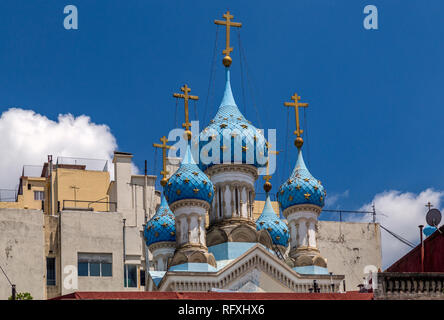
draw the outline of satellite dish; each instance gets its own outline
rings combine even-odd
[[[427,224],[433,227],[436,227],[441,221],[441,216],[442,218],[441,212],[437,209],[434,208],[434,209],[429,210],[427,214],[426,215],[426,220]]]

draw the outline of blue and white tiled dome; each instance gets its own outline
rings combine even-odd
[[[320,181],[314,178],[307,169],[302,156],[302,152],[299,148],[298,153],[298,158],[294,169],[289,179],[285,183],[281,185],[277,194],[277,199],[281,206],[282,210],[295,205],[304,204],[312,204],[323,208],[326,194],[326,192]]]
[[[170,209],[166,200],[164,196],[162,196],[160,205],[155,214],[147,223],[144,231],[144,235],[147,246],[159,242],[175,242],[175,217]]]
[[[202,150],[200,165],[201,169],[205,170],[216,163],[206,163],[202,159],[202,153],[210,152],[207,154],[211,157],[211,151],[201,149],[214,138],[218,138],[220,143],[219,163],[245,163],[260,167],[265,166],[267,154],[266,142],[262,132],[253,126],[242,114],[237,106],[232,93],[230,81],[230,72],[228,67],[226,70],[226,84],[223,98],[215,117],[205,129],[200,134],[200,150]],[[227,129],[232,131],[237,129],[240,133],[238,137],[227,136],[224,140],[223,133]],[[253,155],[247,158],[247,150],[254,150]],[[230,149],[231,155],[226,154]],[[231,142],[231,148],[227,146]],[[242,150],[239,152],[235,152],[235,150]],[[257,153],[256,148],[260,149]]]
[[[185,155],[179,168],[169,179],[167,184],[164,189],[164,193],[167,200],[170,205],[177,201],[185,199],[196,199],[205,201],[211,204],[214,196],[214,187],[210,179],[199,168],[194,161],[189,144],[188,144]]]
[[[257,219],[256,223],[256,227],[258,231],[262,230],[264,229],[268,231],[271,237],[274,244],[283,246],[287,246],[289,238],[289,232],[288,227],[280,218],[274,211],[271,203],[269,195],[267,196],[263,211],[259,218]]]

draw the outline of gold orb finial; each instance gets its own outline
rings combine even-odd
[[[188,141],[189,140],[191,140],[192,134],[193,133],[189,130],[185,130],[184,134],[184,138]]]
[[[304,141],[303,141],[302,137],[297,137],[294,142],[295,145],[298,149],[302,147]]]
[[[165,178],[161,179],[160,183],[162,187],[166,187],[165,186],[167,183],[168,181],[169,180],[164,177]]]
[[[265,191],[266,192],[268,193],[272,188],[272,184],[268,181],[266,181],[263,187]]]
[[[224,56],[223,60],[223,64],[225,67],[229,67],[231,65],[232,61],[231,57],[229,55],[225,55],[227,56]]]

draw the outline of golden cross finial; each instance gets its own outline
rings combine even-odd
[[[226,47],[223,51],[224,56],[223,60],[223,64],[228,68],[231,64],[232,60],[230,56],[230,51],[231,53],[234,49],[230,47],[230,27],[240,27],[243,25],[240,23],[236,22],[232,22],[231,19],[235,17],[229,13],[231,12],[227,11],[223,16],[223,18],[227,19],[225,21],[215,20],[214,23],[218,25],[225,25],[226,27]]]
[[[266,168],[266,175],[262,178],[266,181],[264,185],[264,189],[267,193],[268,192],[270,191],[272,186],[270,182],[269,181],[272,177],[269,173],[269,166],[270,154],[273,154],[278,155],[280,151],[274,151],[270,150],[270,148],[272,145],[270,143],[266,142],[266,145],[268,149],[268,154]]]
[[[198,100],[199,98],[198,96],[188,95],[191,90],[187,85],[186,83],[182,88],[181,86],[181,91],[185,93],[181,94],[177,93],[173,93],[173,97],[178,98],[182,98],[184,99],[185,113],[185,121],[186,122],[181,125],[186,129],[186,137],[188,141],[191,137],[191,131],[188,129],[191,127],[191,123],[189,121],[189,112],[188,103],[189,99],[194,100]]]
[[[169,149],[176,149],[172,146],[170,146],[166,144],[168,141],[168,139],[164,136],[159,140],[164,144],[159,144],[153,143],[153,147],[160,148],[161,148],[163,152],[162,156],[162,160],[163,164],[161,173],[160,173],[163,177],[161,181],[161,185],[164,186],[166,185],[167,181],[166,176],[167,176],[169,172],[166,169],[166,150]]]
[[[284,106],[289,107],[294,107],[295,109],[296,129],[293,133],[297,135],[296,141],[295,139],[295,144],[298,148],[302,147],[303,141],[302,137],[301,139],[301,135],[303,132],[302,128],[301,130],[300,128],[299,115],[299,107],[308,107],[308,103],[301,103],[298,101],[302,98],[296,94],[298,93],[296,93],[290,98],[295,101],[293,102],[284,102]]]

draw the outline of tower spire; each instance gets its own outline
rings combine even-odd
[[[302,98],[296,93],[290,98],[295,102],[284,102],[284,106],[289,107],[294,107],[295,109],[296,131],[295,129],[294,133],[297,137],[295,140],[295,146],[299,149],[301,148],[303,144],[303,140],[301,136],[304,130],[300,129],[299,112],[299,107],[308,107],[308,103],[302,103],[298,101]]]
[[[187,85],[186,83],[182,88],[181,86],[181,92],[182,90],[183,94],[175,93],[173,93],[173,97],[177,98],[181,98],[184,99],[185,117],[185,123],[182,124],[182,127],[186,129],[185,134],[185,138],[188,140],[192,139],[191,138],[191,132],[190,130],[191,124],[189,121],[189,113],[188,102],[190,99],[193,100],[198,100],[199,98],[198,96],[188,95],[191,90]]]
[[[162,163],[163,161],[162,168],[163,168],[160,174],[163,176],[163,177],[160,183],[161,183],[162,187],[163,187],[166,185],[167,181],[166,176],[167,176],[169,172],[166,169],[166,150],[169,149],[174,149],[174,147],[172,146],[167,145],[168,139],[164,136],[159,140],[164,144],[159,144],[153,143],[153,147],[160,148],[161,148],[163,152],[162,155]]]
[[[233,49],[230,45],[230,27],[237,27],[241,28],[242,24],[237,22],[232,22],[231,19],[235,17],[229,13],[231,12],[227,11],[223,16],[224,19],[225,17],[225,21],[216,20],[213,22],[217,25],[225,25],[226,27],[226,48],[221,52],[225,55],[223,59],[223,63],[225,67],[229,67],[231,65],[232,61],[232,60],[229,53],[233,51]]]

